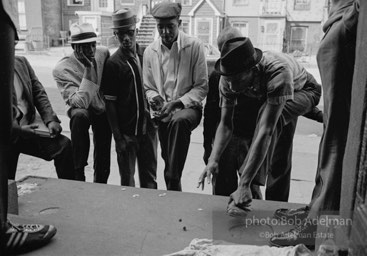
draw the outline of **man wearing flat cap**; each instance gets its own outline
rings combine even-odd
[[[143,69],[144,85],[147,97],[158,125],[158,131],[162,152],[162,157],[165,162],[164,174],[166,185],[168,190],[172,190],[181,191],[181,177],[189,147],[191,134],[192,130],[196,128],[200,122],[202,111],[202,101],[206,96],[208,89],[207,81],[208,77],[204,48],[203,44],[199,39],[191,37],[178,30],[181,23],[180,17],[181,5],[177,3],[163,2],[154,6],[151,12],[156,21],[160,38],[147,47],[144,53],[144,62]]]
[[[157,158],[157,137],[156,130],[151,119],[143,87],[142,72],[142,64],[143,59],[142,52],[136,42],[136,25],[137,19],[130,9],[125,8],[115,12],[112,16],[114,34],[120,44],[118,49],[107,61],[104,70],[101,87],[106,101],[106,107],[107,115],[114,137],[121,180],[121,185],[128,186],[135,186],[134,176],[135,170],[135,163],[138,162],[138,166],[140,186],[144,188],[157,188],[156,178]]]
[[[270,160],[272,165],[268,170],[268,177],[267,184],[271,183],[273,188],[282,188],[282,192],[267,188],[266,195],[267,199],[272,193],[280,193],[284,201],[288,200],[291,165],[292,144],[298,116],[312,112],[319,101],[321,94],[321,87],[310,73],[305,70],[295,59],[288,55],[276,52],[263,52],[259,49],[254,48],[249,38],[243,37],[228,39],[223,45],[221,51],[221,58],[215,63],[215,70],[221,75],[219,88],[221,109],[221,120],[216,133],[214,145],[206,167],[199,179],[199,184],[204,183],[206,177],[210,180],[211,175],[217,175],[218,162],[231,136],[233,128],[232,119],[234,109],[237,104],[237,98],[244,94],[249,97],[256,98],[264,102],[259,111],[257,122],[252,143],[245,160],[240,168],[241,176],[237,190],[230,195],[229,209],[242,208],[246,210],[252,200],[250,186],[255,176],[265,161]]]
[[[100,86],[103,70],[106,60],[109,56],[109,50],[105,47],[96,47],[96,43],[97,37],[91,24],[87,23],[81,24],[74,24],[70,26],[71,38],[71,46],[74,51],[72,54],[61,59],[57,64],[53,71],[53,75],[59,90],[66,104],[67,114],[70,119],[70,127],[74,164],[78,180],[85,181],[84,169],[88,162],[88,158],[90,146],[89,128],[92,126],[94,147],[94,182],[103,183],[107,183],[110,171],[110,151],[112,134],[107,119],[105,108],[105,103],[100,92]]]

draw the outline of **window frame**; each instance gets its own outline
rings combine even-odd
[[[249,0],[233,0],[232,2],[232,6],[248,6],[249,4]],[[245,3],[240,3],[242,1]]]
[[[266,14],[279,14],[279,16],[282,12],[282,0],[264,0],[264,11],[262,11]]]
[[[232,27],[238,29],[238,27],[241,27],[236,25],[244,25],[245,29],[246,29],[246,33],[244,33],[239,29],[242,35],[242,36],[247,37],[249,36],[249,22],[245,21],[240,21],[236,20],[238,21],[232,21],[231,24]]]
[[[124,0],[120,0],[120,5],[127,5],[131,6],[135,5],[135,0],[130,0],[133,2],[131,3],[127,3],[122,1]]]
[[[181,0],[182,7],[183,6],[192,6],[192,0],[187,0],[190,2],[188,3],[184,3],[185,0]]]
[[[27,21],[27,17],[25,4],[25,0],[18,0],[18,11],[19,27],[21,31],[25,31],[28,30]],[[24,20],[24,27],[22,24]],[[20,6],[21,5],[23,6]]]
[[[311,0],[294,0],[294,10],[303,11],[307,11],[311,9]],[[302,2],[304,3],[299,3]]]
[[[107,9],[108,7],[108,2],[109,4],[108,0],[98,0],[98,8],[101,9]],[[101,6],[101,3],[106,4],[106,6]],[[104,2],[101,2],[102,1]]]
[[[67,3],[68,6],[84,6],[85,3],[84,0],[77,0],[78,1],[82,2],[78,4],[79,3],[73,3],[73,1],[77,1],[75,0],[68,0]]]
[[[263,40],[262,45],[263,49],[268,50],[278,51],[280,49],[279,45],[282,38],[280,31],[281,31],[281,21],[277,20],[268,20],[263,23],[263,31],[264,35],[263,36]],[[275,31],[267,31],[272,27],[270,27],[272,24],[275,25]],[[275,44],[268,43],[270,38],[270,42],[271,41],[275,41]]]
[[[97,6],[96,9],[96,10],[103,11],[113,12],[114,8],[114,1],[112,0],[103,0],[106,1],[107,5],[106,7],[100,7],[100,1],[102,0],[96,0],[94,4]]]
[[[204,35],[204,36],[208,35],[208,43],[211,44],[212,44],[213,37],[212,33],[213,25],[213,19],[202,17],[195,19],[195,37],[199,38],[199,35]],[[201,22],[208,22],[209,24],[209,29],[208,34],[198,34],[198,23]],[[205,43],[204,40],[203,43]]]
[[[307,26],[291,26],[290,29],[289,48],[290,52],[292,52],[296,50],[291,51],[291,50],[293,47],[292,41],[293,42],[295,41],[292,36],[293,34],[293,30],[297,28],[303,28],[305,30],[304,35],[305,35],[303,39],[302,40],[304,44],[303,45],[304,48],[303,51],[296,49],[297,50],[301,52],[305,52],[307,49],[308,30],[310,28]],[[301,41],[299,38],[298,41]]]

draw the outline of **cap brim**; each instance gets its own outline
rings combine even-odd
[[[91,37],[93,38],[82,39],[84,40],[71,41],[72,44],[77,44],[86,43],[95,42],[97,41],[97,37]]]
[[[129,24],[121,26],[113,26],[109,28],[111,29],[118,29],[126,27],[129,27],[137,24],[138,22],[139,24],[140,19],[139,18],[135,18],[135,21],[137,22]]]
[[[263,55],[263,53],[260,49],[256,48],[254,48],[257,54],[257,57],[254,64],[250,67],[239,68],[239,69],[232,72],[222,72],[220,68],[220,63],[221,59],[218,59],[215,64],[214,68],[216,72],[223,76],[230,76],[235,75],[242,72],[249,70],[254,66],[258,64],[261,60]]]
[[[181,15],[177,15],[175,16],[153,16],[154,19],[160,19],[163,20],[161,19],[168,20],[175,19],[176,18],[180,16]]]

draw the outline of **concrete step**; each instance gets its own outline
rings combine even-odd
[[[148,36],[146,35],[150,36],[153,35],[153,31],[140,31],[139,29],[138,36]]]
[[[140,33],[140,30],[137,36],[140,37],[145,37],[143,36],[148,37],[153,37],[154,33],[153,31],[147,32],[149,31]]]
[[[142,42],[150,42],[154,41],[154,38],[152,37],[148,37],[150,38],[137,38],[137,41]]]
[[[146,256],[167,254],[182,250],[196,237],[227,241],[233,243],[255,245],[268,245],[268,237],[264,236],[265,232],[269,233],[289,230],[292,225],[281,225],[266,220],[272,219],[274,211],[279,208],[295,208],[303,206],[302,204],[292,204],[281,202],[253,200],[251,210],[246,220],[227,216],[226,209],[228,201],[227,197],[180,192],[145,189],[81,182],[39,177],[27,177],[17,184],[27,188],[19,194],[19,216],[9,216],[12,221],[22,223],[34,223],[53,224],[59,230],[51,243],[44,247],[26,255],[142,255]]]
[[[154,40],[154,38],[152,37],[148,37],[150,38],[137,38],[137,41],[140,42],[153,42]]]
[[[153,22],[145,22],[147,21],[143,22],[140,24],[142,25],[151,27],[155,27],[156,26],[156,22],[155,21]]]

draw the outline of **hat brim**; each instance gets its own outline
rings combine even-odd
[[[233,71],[234,72],[224,72],[220,69],[221,59],[221,58],[216,61],[214,68],[217,73],[223,76],[230,76],[235,75],[242,72],[249,70],[254,66],[258,64],[261,60],[263,55],[263,53],[260,49],[256,48],[254,48],[257,56],[255,61],[253,65],[249,67],[243,67]]]
[[[84,40],[71,41],[71,44],[77,44],[86,43],[95,42],[97,41],[97,37],[91,37],[93,38],[82,39]]]
[[[135,18],[135,23],[127,24],[128,25],[117,26],[113,26],[109,28],[111,29],[119,29],[132,26],[137,24],[137,22],[138,24],[140,20],[139,18]]]

